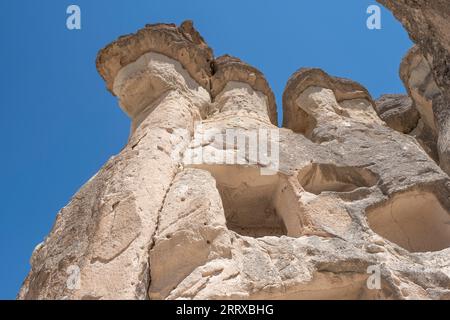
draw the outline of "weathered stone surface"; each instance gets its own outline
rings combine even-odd
[[[382,120],[386,122],[389,127],[397,131],[404,133],[409,133],[417,127],[420,116],[413,103],[412,99],[404,95],[392,95],[391,94],[382,96],[377,100],[375,102],[375,110]]]
[[[429,110],[423,103],[423,99],[416,99],[413,101],[409,96],[393,94],[390,94],[381,96],[375,103],[375,109],[382,120],[391,128],[397,131],[413,136],[431,158],[439,164],[439,156],[437,148],[437,135],[435,126],[431,127],[429,120],[430,118],[434,125],[434,117],[431,108]],[[415,102],[419,103],[420,108],[420,112],[417,110]]]
[[[358,122],[383,124],[374,109],[374,103],[370,95],[366,89],[358,83],[348,79],[333,77],[319,69],[302,68],[293,75],[289,80],[283,95],[284,121],[283,125],[297,133],[301,133],[316,142],[319,134],[324,140],[329,139],[320,130],[325,126],[343,118],[351,118]],[[308,100],[301,104],[295,100],[303,98],[299,93],[309,90],[312,95],[314,90],[320,99],[325,99],[319,103],[310,104]],[[327,95],[322,95],[319,91],[327,91]]]
[[[264,76],[259,70],[243,62],[239,59],[228,55],[224,55],[214,60],[213,67],[213,71],[214,75],[211,80],[211,93],[214,98],[223,91],[228,82],[234,81],[246,83],[256,91],[262,92],[267,98],[268,110],[267,112],[272,123],[276,125],[277,123],[277,112],[274,94],[270,88],[269,85]]]
[[[414,99],[416,95],[425,100],[423,111],[428,110],[429,116],[423,121],[433,129],[430,108],[431,103],[437,134],[437,143],[440,165],[443,170],[450,174],[450,30],[450,6],[448,0],[377,0],[391,10],[396,18],[400,20],[408,32],[411,38],[417,45],[409,54],[402,65],[402,70],[410,70],[417,75],[410,79],[404,76],[405,72],[401,72],[405,84]],[[420,112],[422,103],[415,102]]]
[[[61,210],[51,233],[32,255],[32,270],[19,294],[21,299],[146,299],[150,281],[149,252],[153,244],[163,203],[174,177],[180,169],[181,159],[180,153],[188,144],[194,128],[194,122],[199,120],[205,106],[210,103],[210,94],[183,70],[190,67],[158,53],[142,52],[141,47],[129,47],[137,42],[150,43],[160,48],[170,48],[174,52],[184,52],[197,57],[196,69],[200,70],[204,66],[209,66],[206,55],[195,55],[199,52],[211,51],[187,41],[176,42],[170,37],[162,37],[160,31],[170,34],[177,28],[158,25],[146,28],[144,32],[132,37],[123,38],[102,51],[99,59],[108,70],[115,69],[118,55],[125,55],[127,59],[134,60],[115,73],[115,78],[106,81],[114,81],[115,93],[122,103],[128,103],[133,123],[133,130],[129,142],[120,154],[110,160],[74,197],[67,207]],[[71,291],[67,285],[67,270],[71,265],[79,269],[79,288]],[[149,87],[135,85],[132,90],[123,90],[143,80]],[[201,74],[208,74],[209,70],[204,70]]]
[[[132,132],[127,146],[78,192],[68,206],[61,211],[50,235],[34,252],[31,260],[32,268],[19,294],[20,299],[444,299],[450,295],[450,178],[427,155],[414,138],[391,129],[377,115],[369,92],[358,83],[331,76],[318,69],[301,69],[289,80],[283,98],[285,128],[277,128],[273,94],[261,72],[237,59],[225,56],[208,65],[208,56],[198,52],[211,52],[190,23],[180,29],[170,25],[162,28],[178,36],[185,29],[191,39],[175,43],[161,36],[160,26],[148,26],[144,32],[117,42],[101,53],[101,71],[111,89],[132,120]],[[76,266],[80,272],[79,287],[67,286],[69,268]],[[169,50],[165,53],[136,43],[154,43]],[[252,148],[270,147],[269,154],[254,153]],[[374,270],[377,276],[373,287],[367,284]],[[184,57],[172,55],[181,46],[185,49]],[[210,75],[206,86],[200,75]],[[202,59],[193,63],[187,56]]]
[[[109,90],[112,90],[117,73],[125,66],[135,61],[143,55],[150,52],[162,54],[181,63],[193,79],[205,88],[209,89],[209,79],[211,75],[211,70],[210,65],[213,58],[212,50],[208,46],[198,32],[194,29],[191,21],[185,21],[179,28],[174,24],[158,24],[148,25],[134,34],[123,36],[100,51],[96,62],[98,71],[105,81]]]
[[[433,111],[433,100],[439,96],[441,92],[434,80],[429,64],[425,59],[417,46],[412,47],[402,61],[400,68],[400,76],[407,90],[409,95],[414,101],[424,123],[433,131],[436,136],[438,135],[437,128]]]
[[[437,146],[437,142],[435,133],[429,126],[425,124],[423,119],[421,117],[418,122],[417,126],[414,130],[410,132],[410,135],[414,137],[417,141],[427,153],[436,163],[440,163],[438,151]]]
[[[440,155],[438,151],[438,140],[440,133],[436,122],[437,114],[433,109],[433,101],[438,101],[442,94],[435,81],[429,64],[421,53],[419,47],[413,46],[402,61],[400,68],[400,76],[421,117],[416,128],[411,134],[415,136],[430,156],[438,163],[440,163]]]

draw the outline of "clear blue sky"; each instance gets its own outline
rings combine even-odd
[[[257,1],[245,0],[210,1],[202,0],[129,0],[125,1],[105,0],[1,0],[0,5],[1,58],[0,137],[1,144],[0,169],[0,299],[14,299],[29,269],[29,259],[33,249],[50,231],[57,213],[84,182],[94,174],[111,155],[118,153],[127,140],[130,122],[118,107],[115,98],[108,93],[95,68],[95,58],[98,50],[119,36],[136,31],[147,23],[174,22],[178,24],[186,19],[191,19],[218,56],[226,53],[237,56],[260,69],[266,76],[274,91],[280,108],[283,89],[289,76],[300,67],[307,66],[319,67],[331,74],[351,78],[364,84],[375,98],[384,93],[403,93],[404,89],[398,77],[400,60],[412,44],[401,26],[386,9],[382,11],[382,30],[372,32],[366,28],[367,8],[374,0]],[[70,31],[66,29],[66,7],[72,3],[80,6],[82,11],[82,31]]]

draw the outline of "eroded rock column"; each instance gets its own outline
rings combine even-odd
[[[173,179],[180,169],[181,157],[192,136],[195,121],[199,121],[210,103],[209,89],[209,62],[213,54],[188,22],[178,28],[173,25],[156,25],[148,26],[136,34],[121,38],[101,51],[97,63],[99,71],[106,81],[108,87],[119,99],[120,105],[133,121],[129,142],[120,154],[110,160],[74,197],[67,207],[61,210],[51,233],[35,251],[32,258],[32,269],[19,294],[20,299],[146,299],[150,280],[149,252],[154,244],[154,237],[159,227],[161,211]]]

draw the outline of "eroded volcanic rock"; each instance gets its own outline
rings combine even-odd
[[[424,119],[425,124],[432,128],[431,121],[435,125],[437,133],[437,144],[440,166],[450,175],[450,4],[448,0],[377,0],[392,11],[396,18],[401,21],[412,39],[417,45],[402,64],[402,69],[407,71],[401,73],[406,86],[411,92],[411,97],[418,96],[426,100],[424,104],[430,104],[424,110],[428,109],[429,114],[432,108],[432,115]],[[411,79],[412,83],[403,75],[408,74],[409,69],[418,76]],[[434,88],[425,88],[434,82]],[[415,102],[420,112],[420,103]],[[418,92],[413,92],[418,88],[423,89]]]
[[[376,111],[382,120],[386,122],[388,126],[397,131],[404,133],[409,133],[417,127],[420,116],[412,100],[409,96],[393,94],[388,94],[380,97],[376,102],[375,107]]]
[[[35,250],[31,259],[32,268],[19,293],[19,299],[411,299],[444,299],[450,297],[450,178],[426,153],[414,138],[389,128],[378,116],[370,93],[357,82],[331,76],[319,69],[301,69],[290,78],[283,96],[284,128],[276,127],[276,109],[272,91],[261,72],[236,58],[226,56],[214,60],[210,49],[189,21],[180,27],[172,25],[151,25],[133,35],[121,38],[99,53],[98,67],[107,84],[131,119],[132,127],[129,141],[123,150],[109,161],[73,198],[59,213],[51,233]],[[254,142],[271,147],[270,156],[254,156]],[[68,286],[68,269],[75,267],[80,272],[75,286]],[[369,285],[371,270],[380,276],[373,287]]]

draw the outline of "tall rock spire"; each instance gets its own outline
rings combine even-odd
[[[191,24],[178,29],[175,25],[149,25],[135,34],[120,38],[100,52],[97,61],[97,66],[108,87],[118,98],[121,106],[132,120],[132,133],[128,143],[120,153],[114,157],[74,196],[69,204],[60,211],[53,229],[42,245],[37,247],[32,258],[32,269],[18,297],[25,299],[146,299],[150,279],[149,252],[154,243],[165,198],[175,176],[180,171],[181,155],[189,143],[193,132],[195,121],[199,121],[210,103],[209,86],[211,51],[195,34]],[[67,285],[69,270],[75,270],[76,282],[74,286]]]

